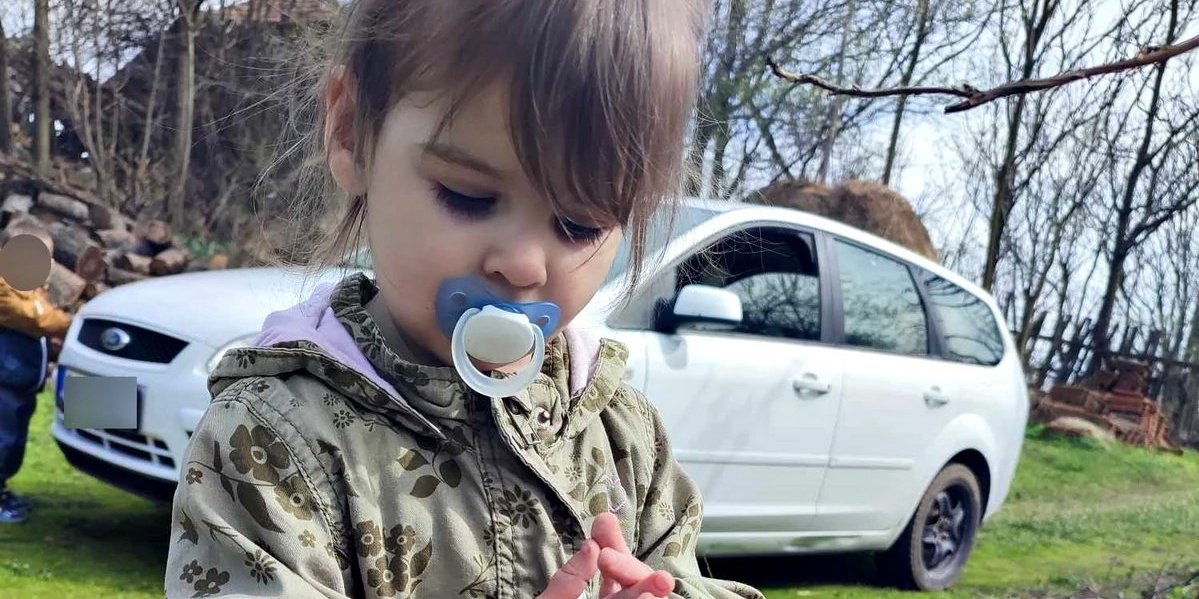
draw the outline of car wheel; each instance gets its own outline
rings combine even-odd
[[[981,491],[975,475],[964,465],[952,464],[942,470],[929,487],[904,531],[892,547],[881,555],[880,566],[891,582],[903,588],[931,591],[947,589],[957,582],[974,546],[981,517]]]

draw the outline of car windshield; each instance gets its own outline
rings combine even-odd
[[[647,237],[645,256],[651,256],[663,249],[669,241],[687,232],[716,215],[719,211],[692,205],[684,205],[677,213],[672,227],[665,216],[658,217],[652,222]],[[631,249],[627,236],[620,248],[619,252],[604,284],[612,282],[625,274],[628,269],[631,256]]]

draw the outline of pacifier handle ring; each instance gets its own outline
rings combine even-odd
[[[475,391],[489,397],[506,397],[515,395],[532,383],[540,372],[544,360],[545,346],[544,334],[539,327],[530,323],[534,335],[533,358],[532,363],[516,375],[505,379],[495,379],[485,374],[476,368],[465,348],[464,336],[466,323],[482,310],[476,308],[471,308],[464,312],[455,326],[451,340],[451,348],[454,367],[466,384]]]

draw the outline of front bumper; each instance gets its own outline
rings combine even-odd
[[[150,476],[116,466],[109,462],[94,456],[56,439],[61,450],[70,464],[79,470],[95,478],[113,486],[156,502],[168,504],[172,502],[177,483]]]

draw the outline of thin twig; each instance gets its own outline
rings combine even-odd
[[[1162,63],[1183,54],[1199,49],[1199,35],[1175,45],[1143,48],[1135,57],[1118,62],[1065,72],[1052,77],[1036,79],[1027,79],[1008,83],[986,90],[980,90],[967,84],[956,87],[934,86],[919,86],[873,89],[862,89],[856,86],[844,87],[836,85],[810,74],[796,74],[785,70],[771,57],[766,58],[767,64],[775,76],[794,83],[812,85],[836,95],[864,98],[923,95],[945,95],[965,99],[961,102],[945,107],[945,113],[950,114],[967,111],[1005,97],[1053,89],[1077,81],[1102,75],[1122,72]]]

